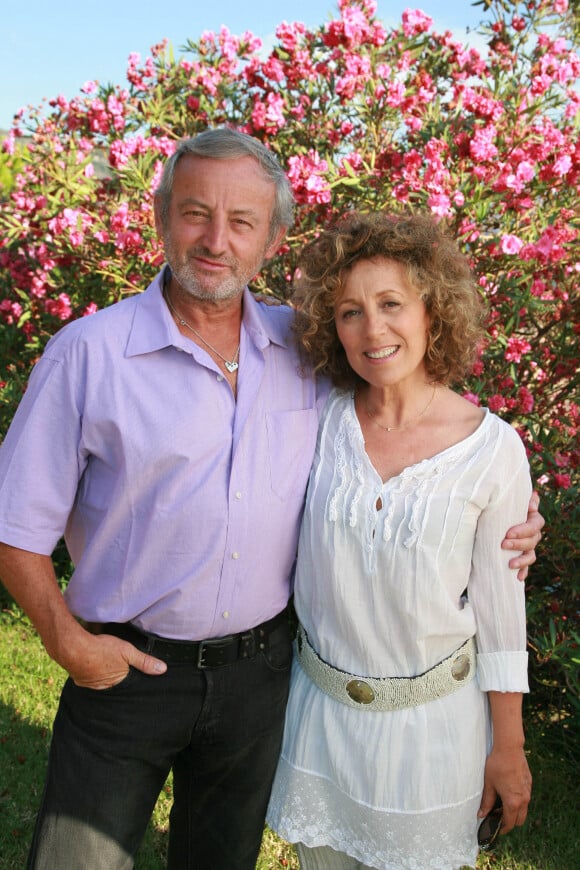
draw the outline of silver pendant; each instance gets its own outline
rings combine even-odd
[[[234,361],[233,362],[227,361],[224,360],[224,364],[229,373],[233,373],[237,370],[239,366],[238,362]]]

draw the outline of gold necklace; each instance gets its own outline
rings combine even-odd
[[[167,293],[165,293],[165,298],[168,306],[179,324],[188,328],[209,348],[222,360],[229,373],[235,373],[239,367],[239,363],[238,360],[240,348],[240,344],[239,344],[232,360],[226,359],[216,348],[203,338],[201,334],[177,313],[171,302]]]
[[[395,431],[399,431],[408,428],[411,424],[415,422],[426,413],[432,402],[435,395],[436,387],[433,387],[433,391],[429,400],[426,405],[420,413],[402,425],[397,427],[391,426],[384,426],[376,420],[376,411],[375,411],[369,407],[368,403],[365,404],[365,411],[370,420],[377,426],[383,430],[388,432]]]

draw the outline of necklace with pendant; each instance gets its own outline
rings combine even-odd
[[[165,293],[165,298],[168,306],[179,324],[186,327],[190,330],[210,349],[223,361],[225,367],[229,373],[233,373],[237,371],[239,367],[238,361],[240,349],[240,344],[239,344],[232,360],[227,359],[212,345],[192,326],[177,313],[170,301],[167,293]]]
[[[412,418],[401,426],[385,426],[376,420],[376,411],[370,408],[368,404],[365,404],[365,411],[370,420],[378,427],[387,432],[398,431],[406,429],[426,413],[432,402],[435,395],[436,387],[434,387],[430,398],[426,405],[419,414]]]

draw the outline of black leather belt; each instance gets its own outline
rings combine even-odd
[[[247,631],[238,634],[198,641],[174,641],[141,631],[130,623],[107,623],[100,626],[100,633],[110,634],[128,641],[140,650],[168,662],[187,662],[195,664],[199,669],[217,668],[234,663],[239,660],[252,658],[259,652],[267,649],[270,636],[274,630],[288,620],[288,611],[286,607],[282,612],[275,617]]]

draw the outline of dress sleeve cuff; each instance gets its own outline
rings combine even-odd
[[[528,663],[528,653],[524,651],[503,651],[492,653],[478,653],[477,658],[477,676],[481,691],[516,692],[529,692],[527,669]]]

